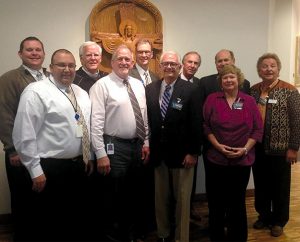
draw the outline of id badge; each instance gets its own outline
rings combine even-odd
[[[76,137],[78,137],[78,138],[83,136],[83,126],[81,125],[77,125],[76,132]]]
[[[112,143],[108,143],[107,146],[107,154],[109,155],[113,155],[114,153],[114,144]]]
[[[268,103],[271,104],[277,104],[277,100],[275,99],[268,99]]]
[[[233,108],[238,110],[242,110],[243,108],[243,103],[241,102],[234,102],[233,104]]]

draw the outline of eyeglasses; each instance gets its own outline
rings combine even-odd
[[[139,55],[141,55],[145,54],[146,55],[150,55],[151,53],[151,51],[137,51],[138,56]]]
[[[55,66],[56,66],[60,69],[65,70],[68,66],[69,69],[74,70],[76,67],[76,65],[72,63],[68,64],[62,63],[59,63],[55,64],[51,64]]]
[[[165,68],[170,66],[171,68],[175,68],[180,64],[173,62],[162,62],[161,65]]]

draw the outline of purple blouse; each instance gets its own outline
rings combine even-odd
[[[246,144],[249,138],[251,138],[259,142],[261,142],[263,134],[263,122],[255,101],[254,98],[240,91],[238,92],[236,103],[238,100],[238,104],[236,107],[231,109],[227,102],[223,92],[218,92],[210,94],[206,99],[203,110],[204,120],[204,132],[206,136],[213,133],[219,143],[233,147],[244,147]],[[253,164],[255,157],[255,151],[254,147],[248,151],[248,154],[239,158],[229,159],[212,146],[208,150],[207,157],[210,162],[220,165],[228,166],[232,165],[247,166]]]

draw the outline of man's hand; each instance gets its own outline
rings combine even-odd
[[[110,173],[111,169],[110,165],[110,161],[108,157],[109,156],[104,156],[106,157],[103,157],[99,159],[97,159],[97,169],[99,173],[104,175],[104,176]]]
[[[147,164],[149,160],[150,152],[150,151],[149,147],[145,146],[143,146],[142,151],[142,156],[143,164]]]
[[[44,190],[46,183],[46,178],[44,174],[41,175],[37,177],[32,179],[33,183],[32,190],[38,192],[40,192]]]
[[[184,159],[183,163],[181,164],[183,164],[185,168],[190,168],[194,167],[197,162],[197,155],[193,155],[187,154]]]
[[[11,155],[9,156],[10,162],[11,165],[14,166],[22,166],[22,164],[20,158],[18,154],[14,154],[16,155]]]

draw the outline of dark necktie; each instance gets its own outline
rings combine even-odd
[[[128,80],[124,80],[123,82],[124,84],[127,88],[128,93],[131,103],[134,112],[136,123],[136,133],[138,138],[142,141],[144,141],[146,135],[144,123],[140,108],[140,107],[137,100],[135,95]]]
[[[74,94],[72,89],[70,87],[66,89],[67,94],[74,107],[78,108],[76,113],[79,114],[78,125],[82,125],[82,147],[83,159],[86,164],[87,164],[89,159],[90,159],[90,142],[89,135],[86,123],[83,115],[79,105],[77,105],[77,102]]]
[[[161,103],[161,114],[163,119],[164,119],[166,114],[167,110],[171,95],[170,92],[171,87],[170,85],[166,85],[163,95]]]

